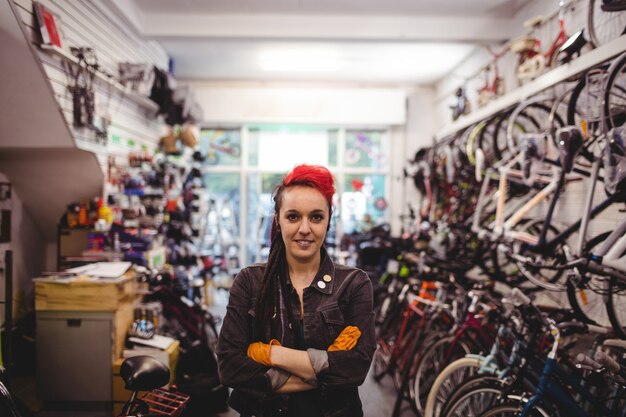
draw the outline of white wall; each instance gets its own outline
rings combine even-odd
[[[68,90],[69,77],[66,68],[67,59],[39,48],[39,36],[33,13],[32,0],[10,0],[3,3],[2,19],[7,19],[0,33],[8,55],[1,68],[6,68],[18,45],[29,63],[23,71],[4,71],[0,86],[5,99],[1,104],[0,179],[13,182],[12,242],[0,245],[0,255],[10,248],[14,253],[14,289],[20,312],[32,305],[32,278],[56,267],[56,225],[66,205],[80,198],[85,199],[95,197],[101,189],[108,155],[120,155],[122,163],[130,150],[154,150],[165,128],[164,123],[154,116],[154,106],[111,86],[107,81],[96,79],[94,87],[96,96],[96,114],[102,116],[107,108],[113,122],[109,131],[109,142],[107,146],[94,142],[93,131],[73,128],[71,96]],[[69,53],[70,46],[94,48],[101,70],[117,76],[119,62],[143,62],[167,69],[168,56],[157,43],[146,41],[99,1],[41,0],[56,15],[62,32],[65,52]],[[59,190],[64,187],[73,187],[75,196],[62,199],[61,210],[48,210],[45,201],[62,194]],[[28,76],[37,81],[37,87],[24,88],[12,78],[28,83]],[[50,97],[51,106],[42,106],[43,99]],[[80,192],[95,181],[96,185],[87,192]],[[44,215],[32,216],[39,209]],[[33,47],[33,55],[26,41]],[[14,95],[20,100],[11,100]]]
[[[7,243],[0,243],[0,300],[6,300],[5,287],[5,271],[4,267],[5,251],[13,250],[13,288],[14,316],[31,309],[33,300],[33,285],[31,278],[40,274],[44,267],[44,259],[41,255],[45,253],[45,242],[42,235],[25,209],[19,194],[13,186],[11,202],[11,241]],[[4,323],[4,305],[0,305],[0,323]],[[0,182],[10,182],[10,179],[0,172]]]
[[[441,130],[448,124],[452,122],[452,112],[449,107],[455,103],[454,93],[458,87],[465,86],[467,96],[473,109],[477,108],[476,99],[478,90],[484,83],[484,77],[480,70],[492,62],[489,52],[483,47],[477,47],[473,53],[449,74],[436,84],[435,88],[436,126],[437,131]],[[514,23],[510,28],[510,40],[517,36],[530,33],[523,25],[525,21],[535,16],[554,17],[533,34],[541,40],[543,50],[548,49],[558,30],[558,20],[555,14],[558,10],[558,1],[531,0],[518,12],[514,19]],[[565,27],[568,34],[573,34],[585,26],[587,4],[587,0],[572,0],[573,8],[565,16]],[[505,91],[510,91],[517,88],[518,84],[515,76],[516,54],[509,52],[498,61],[498,69],[505,82]],[[506,45],[489,45],[494,52],[502,51]]]
[[[72,82],[66,70],[66,60],[55,54],[39,49],[39,56],[62,113],[73,134],[77,146],[82,149],[93,152],[98,158],[106,172],[107,155],[119,155],[122,161],[129,151],[147,150],[154,151],[160,138],[166,130],[163,122],[155,117],[154,106],[140,104],[149,101],[133,99],[135,95],[116,88],[103,80],[95,78],[95,86],[96,116],[103,116],[108,112],[112,119],[107,146],[98,143],[92,130],[73,127],[72,100],[67,86]],[[79,1],[63,0],[43,0],[40,2],[57,15],[62,35],[64,51],[69,54],[70,47],[89,47],[94,48],[101,71],[116,77],[118,73],[118,63],[124,62],[145,63],[167,70],[169,58],[163,48],[155,42],[147,41],[131,27],[108,8],[105,2],[90,0]],[[32,0],[13,0],[31,41],[37,48],[40,39],[32,7]]]
[[[440,132],[452,122],[450,106],[455,102],[454,91],[461,86],[465,86],[467,95],[474,111],[477,107],[476,102],[477,91],[483,84],[483,77],[479,75],[482,68],[492,61],[486,48],[479,48],[435,86],[435,131]],[[534,34],[540,39],[544,50],[548,48],[558,30],[558,21],[557,17],[558,5],[557,1],[534,0],[528,2],[515,17],[516,25],[511,28],[511,38],[527,33],[529,29],[523,28],[523,22],[538,15],[554,17]],[[581,216],[588,184],[583,182],[569,184],[559,200],[554,217],[555,225],[568,225]],[[584,0],[573,0],[574,8],[565,14],[565,27],[568,34],[572,34],[585,27],[588,1]],[[590,237],[612,228],[625,217],[614,204],[590,224]],[[508,52],[499,62],[499,69],[505,80],[505,91],[509,92],[518,87],[515,75],[516,55]],[[606,197],[602,185],[598,185],[594,199],[595,205]],[[531,213],[536,216],[542,216],[547,210],[548,204],[544,203]],[[503,45],[491,45],[494,51],[502,50]]]
[[[244,125],[248,123],[292,123],[330,125],[348,127],[380,127],[389,129],[391,143],[390,188],[389,217],[394,235],[400,232],[400,214],[407,213],[407,203],[416,203],[417,195],[411,180],[404,180],[403,170],[408,160],[412,158],[418,148],[431,144],[435,129],[433,110],[434,91],[429,88],[398,86],[381,86],[367,87],[343,84],[265,83],[209,82],[181,80],[181,84],[191,85],[199,103],[204,109],[206,125]]]
[[[263,85],[232,83],[227,84],[187,81],[180,81],[191,86],[198,102],[204,110],[204,122],[208,124],[282,123],[324,124],[331,125],[360,125],[383,126],[404,124],[406,117],[405,99],[407,94],[401,88],[385,88],[338,86],[319,86],[315,85],[270,83]]]

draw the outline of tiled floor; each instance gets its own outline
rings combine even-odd
[[[392,380],[388,376],[377,384],[369,374],[365,382],[359,389],[361,399],[363,403],[363,408],[365,417],[391,417],[396,395]],[[15,385],[19,396],[33,409],[39,410],[33,414],[36,417],[111,417],[111,413],[107,411],[57,411],[41,409],[41,403],[37,400],[35,392],[35,384],[32,378],[18,381]],[[213,302],[210,309],[213,314],[222,317],[225,312],[225,308],[227,301],[227,292],[223,290],[217,290],[213,292]],[[401,417],[411,417],[415,415],[410,408],[408,402],[404,402],[402,409]],[[239,415],[231,409],[229,412],[221,414],[219,417],[235,417]]]

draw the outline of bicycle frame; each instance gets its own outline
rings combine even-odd
[[[538,385],[532,397],[527,401],[520,414],[519,417],[529,417],[531,411],[538,402],[545,397],[549,398],[558,406],[566,410],[568,416],[577,417],[589,417],[589,414],[582,408],[578,404],[560,385],[560,380],[573,388],[583,399],[593,405],[594,409],[602,413],[603,416],[615,416],[615,414],[599,401],[582,385],[578,379],[572,377],[566,372],[560,368],[555,358],[548,358],[545,363]]]

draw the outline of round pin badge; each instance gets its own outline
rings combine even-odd
[[[333,278],[329,275],[324,275],[323,277],[323,281],[327,282],[327,283],[331,281],[332,279]]]
[[[325,282],[321,281],[318,281],[317,284],[319,288],[324,289],[326,286]]]

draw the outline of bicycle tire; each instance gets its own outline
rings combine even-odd
[[[564,273],[564,269],[554,270],[554,274],[550,275],[551,270],[543,268],[531,268],[521,262],[515,262],[519,268],[520,273],[531,283],[538,287],[551,291],[563,292],[566,291],[566,283],[560,281]],[[541,231],[544,223],[543,219],[535,219],[527,221],[520,230],[523,231],[530,231],[531,234],[538,235]],[[550,255],[549,258],[553,258],[553,263],[550,263],[549,266],[556,266],[566,262],[566,257],[564,252],[557,252],[558,247],[554,250],[554,255]],[[553,225],[549,225],[546,239],[550,240],[550,234],[559,235],[559,230]],[[513,245],[513,251],[519,254],[523,255],[523,245]],[[544,254],[535,253],[536,256],[543,256]]]
[[[626,91],[626,53],[623,53],[614,60],[608,70],[609,74],[604,89],[604,117],[607,130],[620,126],[625,122],[626,118]]]
[[[604,12],[601,8],[602,4],[602,0],[589,0],[587,14],[587,30],[592,46],[596,48],[626,33],[626,13],[622,12]]]
[[[606,75],[607,66],[600,66],[584,73],[572,91],[568,102],[567,113],[567,124],[571,126],[575,126],[581,129],[584,135],[588,131],[588,136],[595,138],[599,134],[598,130],[602,125],[602,101],[604,98],[604,78]],[[597,85],[596,78],[591,78],[588,84],[588,78],[595,75],[596,72],[600,75],[600,79],[599,88],[594,89],[592,86]]]
[[[457,387],[468,377],[473,375],[480,367],[483,361],[481,358],[471,357],[465,357],[452,362],[442,370],[436,378],[429,391],[424,409],[424,417],[438,417],[445,404],[453,390]]]
[[[425,336],[422,340],[418,341],[421,345],[418,349],[416,355],[407,362],[405,362],[405,365],[411,367],[408,375],[409,381],[407,392],[408,396],[407,397],[413,409],[416,410],[414,405],[415,399],[415,393],[413,389],[413,383],[419,362],[426,349],[437,340],[447,335],[448,331],[436,331]],[[402,381],[402,373],[400,369],[396,367],[396,372],[394,375],[396,388],[400,388]]]
[[[572,309],[578,318],[582,321],[589,324],[607,327],[612,325],[609,319],[606,305],[603,294],[596,292],[590,287],[580,288],[568,279],[566,289],[568,300]],[[589,253],[609,236],[610,231],[599,234],[587,242],[584,249],[585,254]],[[608,289],[604,287],[604,292]]]
[[[607,311],[609,319],[616,334],[622,339],[626,339],[626,282],[621,281],[616,278],[611,278],[609,282],[607,306]],[[622,256],[626,255],[626,251]]]
[[[510,402],[506,404],[498,405],[490,408],[481,414],[480,413],[480,417],[517,417],[520,413],[522,409],[524,404],[520,401],[516,402]],[[542,408],[536,405],[529,413],[529,417],[553,417]]]
[[[446,407],[446,411],[439,416],[442,417],[454,417],[477,416],[494,406],[503,395],[501,386],[498,382],[494,384],[486,384],[482,386],[475,387],[471,390],[467,390],[456,398],[454,402],[451,402],[449,407]]]
[[[375,382],[380,382],[385,375],[387,374],[389,366],[389,355],[384,352],[381,346],[377,346],[373,356],[372,363],[372,376]]]
[[[497,385],[501,387],[502,382],[496,375],[490,374],[479,374],[468,379],[458,386],[455,389],[450,395],[447,402],[440,415],[442,417],[449,413],[453,405],[457,403],[462,396],[473,390],[483,386],[493,386]]]
[[[441,339],[427,347],[424,352],[420,357],[416,369],[414,381],[410,385],[413,389],[415,406],[419,415],[423,415],[426,399],[431,386],[439,373],[450,363],[455,360],[463,357],[470,352],[470,348],[455,336],[450,336]],[[456,340],[456,343],[453,351],[449,352],[451,343]]]
[[[506,137],[508,149],[511,154],[518,154],[518,139],[514,129],[521,130],[522,133],[543,132],[549,130],[551,126],[549,124],[545,126],[542,124],[549,121],[549,115],[551,114],[553,98],[543,96],[539,96],[520,103],[512,112],[507,121]],[[558,116],[557,121],[562,127],[563,123]],[[543,104],[548,103],[549,105]]]
[[[465,145],[465,152],[471,165],[474,166],[476,165],[476,156],[475,152],[478,145],[478,138],[481,132],[487,127],[488,121],[482,121],[474,126],[470,132],[467,138]]]

